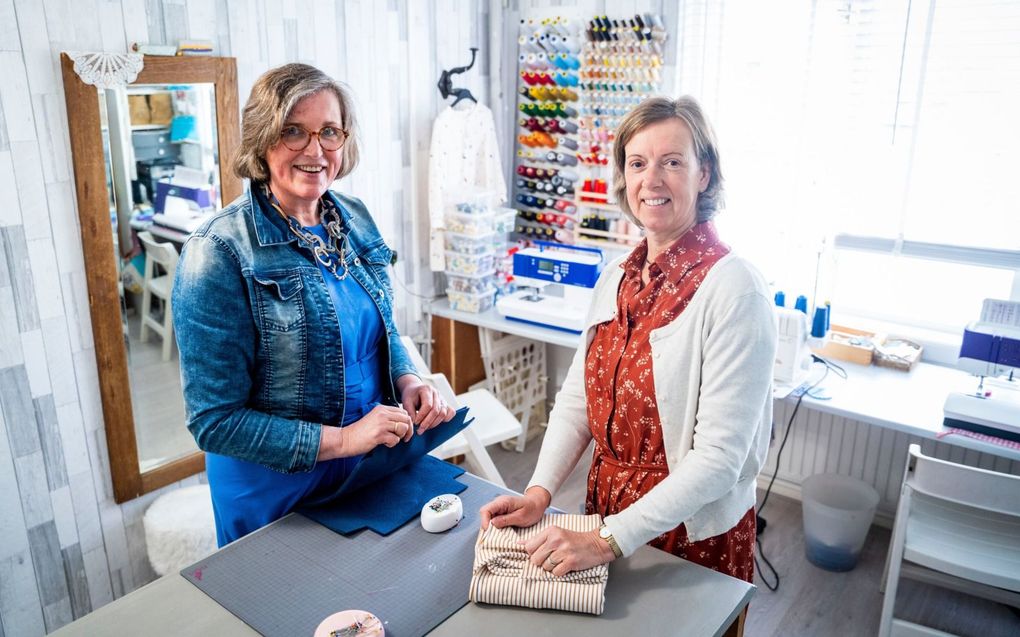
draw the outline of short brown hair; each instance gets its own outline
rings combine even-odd
[[[278,143],[283,124],[293,108],[301,99],[324,90],[331,90],[337,97],[341,113],[341,125],[348,133],[348,137],[342,149],[341,167],[334,179],[340,179],[353,171],[357,164],[359,156],[356,119],[353,109],[353,102],[347,89],[320,70],[307,64],[292,63],[268,70],[256,80],[242,114],[241,137],[240,144],[233,158],[232,166],[236,175],[257,182],[267,182],[270,178],[268,165],[265,159],[267,151]]]
[[[614,145],[614,193],[617,203],[630,220],[642,226],[630,208],[626,195],[625,171],[626,159],[626,146],[633,137],[648,126],[676,117],[684,122],[691,131],[696,156],[700,165],[708,168],[710,176],[709,182],[704,192],[700,193],[697,200],[697,222],[701,223],[714,217],[723,204],[723,178],[715,133],[697,101],[692,96],[682,96],[675,100],[659,97],[647,98],[626,115],[617,129]]]

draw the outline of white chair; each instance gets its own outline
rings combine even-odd
[[[919,445],[910,446],[886,567],[885,592],[879,631],[880,637],[892,635],[948,635],[943,632],[894,618],[893,614],[899,577],[907,577],[1014,606],[1020,606],[1020,477],[962,465],[922,455]]]
[[[140,339],[142,343],[148,341],[148,329],[152,329],[163,339],[162,361],[169,361],[173,342],[173,321],[170,297],[179,254],[171,242],[158,243],[148,231],[137,233],[145,251],[145,265],[141,319]],[[164,310],[160,321],[151,315],[152,295],[162,299]],[[156,268],[158,264],[165,273],[157,275]]]
[[[517,438],[522,432],[521,422],[490,392],[484,389],[474,390],[456,396],[444,374],[431,372],[411,339],[404,335],[401,340],[424,381],[436,388],[446,402],[455,408],[468,407],[474,420],[472,424],[432,451],[430,455],[443,459],[459,455],[464,455],[474,471],[479,475],[500,486],[507,486],[485,447],[489,445]]]

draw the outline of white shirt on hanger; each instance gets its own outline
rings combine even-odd
[[[465,101],[465,105],[455,108],[448,106],[441,111],[434,122],[430,147],[429,168],[430,264],[431,271],[445,270],[444,209],[448,198],[471,192],[490,191],[497,194],[497,203],[506,202],[506,186],[500,161],[492,112],[489,108],[479,103]]]

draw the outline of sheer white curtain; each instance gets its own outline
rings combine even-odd
[[[724,238],[760,266],[777,289],[833,302],[835,317],[844,312],[953,332],[978,315],[983,297],[1009,298],[1020,261],[1020,56],[1020,2],[1003,0],[896,0],[753,2],[685,1],[678,19],[678,88],[701,99],[718,132],[726,181],[727,209],[717,220]]]

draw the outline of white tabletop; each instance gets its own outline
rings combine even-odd
[[[819,388],[830,400],[806,397],[803,405],[815,411],[825,412],[927,439],[935,439],[943,430],[943,404],[948,393],[956,391],[971,392],[976,386],[976,378],[963,371],[926,363],[917,363],[910,372],[875,366],[863,366],[841,361],[833,361],[847,370],[848,377],[845,381],[831,372]],[[576,348],[580,341],[580,336],[558,330],[506,319],[494,308],[477,314],[452,310],[445,298],[431,304],[431,314],[466,323],[565,347]],[[1020,451],[953,433],[940,440],[946,443],[1020,461]],[[821,365],[815,363],[808,380],[816,380],[821,372]],[[795,401],[796,397],[786,397],[786,401]]]
[[[434,315],[464,323],[551,344],[576,349],[580,341],[580,334],[519,321],[511,320],[504,317],[494,307],[480,313],[474,313],[457,310],[451,308],[447,299],[443,298],[430,303],[428,312]]]
[[[820,400],[805,396],[804,405],[815,410],[860,421],[918,437],[934,439],[945,430],[943,423],[943,407],[946,396],[951,392],[971,392],[977,387],[977,378],[963,371],[927,363],[916,363],[910,372],[875,366],[864,366],[842,361],[834,361],[846,370],[848,377],[843,379],[830,372],[818,389],[830,400]],[[940,439],[947,443],[1020,461],[1020,451],[1004,446],[989,443],[962,435],[953,434]],[[822,365],[815,364],[808,379],[811,383],[820,376]],[[790,402],[797,400],[792,396],[785,399]]]

